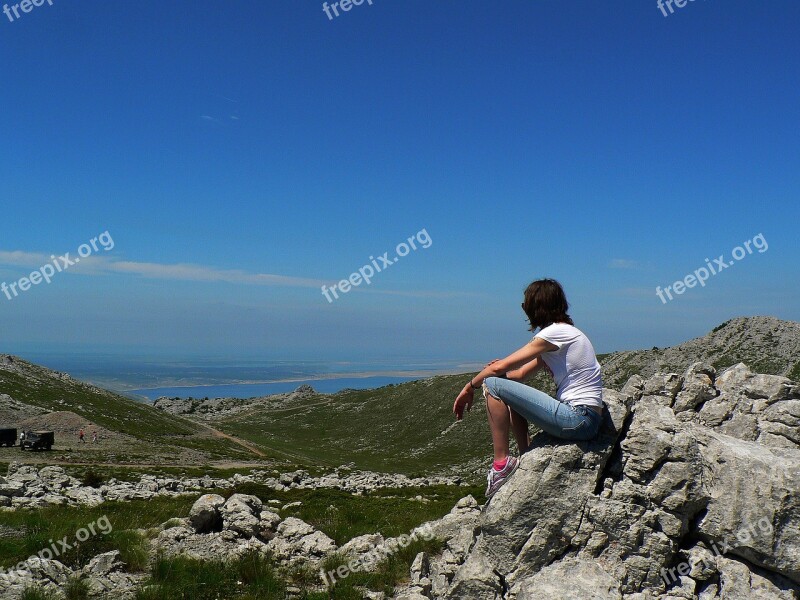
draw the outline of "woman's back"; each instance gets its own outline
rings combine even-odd
[[[564,323],[554,323],[542,329],[536,336],[557,346],[559,350],[543,353],[541,357],[552,373],[557,386],[557,398],[562,402],[574,405],[602,406],[602,374],[593,346],[586,335],[575,326]]]

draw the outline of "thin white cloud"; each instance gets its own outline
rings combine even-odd
[[[200,265],[183,263],[173,264],[166,264],[126,261],[114,261],[108,263],[107,268],[108,272],[137,275],[146,278],[180,280],[207,282],[221,282],[257,285],[271,285],[301,287],[319,287],[325,283],[321,280],[262,273],[251,273],[240,270],[226,270]]]
[[[218,282],[270,286],[319,287],[327,282],[322,280],[262,273],[252,273],[241,270],[228,270],[207,266],[187,263],[167,264],[116,260],[99,254],[80,259],[80,263],[69,267],[65,272],[79,273],[85,275],[102,275],[113,274],[132,275],[150,279],[168,279],[178,281]],[[34,270],[53,261],[47,254],[16,251],[0,251],[0,265],[24,268]],[[75,256],[71,254],[69,260],[75,260]]]
[[[220,94],[214,94],[214,95],[227,101],[233,103],[238,104],[240,103],[236,100]]]
[[[44,254],[19,251],[0,251],[0,265],[11,266],[15,266],[37,268],[50,261],[50,257]]]
[[[629,259],[615,258],[610,261],[607,267],[614,269],[623,269],[630,270],[639,268],[639,264],[637,261]]]
[[[222,269],[210,266],[187,263],[169,264],[118,260],[102,254],[81,258],[79,263],[69,267],[65,273],[93,276],[118,275],[139,277],[146,279],[164,279],[174,281],[188,281],[214,283],[228,283],[245,285],[308,288],[319,288],[323,285],[332,286],[337,281],[263,273],[257,273],[236,269]],[[0,266],[21,268],[30,271],[37,270],[44,265],[53,261],[49,254],[18,251],[0,251]],[[469,292],[448,292],[417,290],[386,290],[356,287],[351,289],[355,291],[397,296],[431,298],[448,298],[477,295]],[[70,259],[75,260],[76,256],[70,253]]]

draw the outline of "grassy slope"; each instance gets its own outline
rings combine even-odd
[[[469,375],[453,375],[360,391],[344,391],[333,395],[313,397],[274,409],[250,411],[216,422],[214,426],[265,447],[290,452],[316,465],[334,466],[354,462],[359,468],[424,475],[432,470],[445,472],[457,466],[475,466],[485,462],[491,451],[491,442],[481,393],[476,393],[476,402],[471,413],[460,423],[456,424],[452,410],[453,401],[467,380]],[[545,378],[537,378],[534,383],[552,393],[552,386]]]
[[[0,393],[7,394],[18,401],[50,411],[71,411],[109,430],[126,434],[139,442],[139,446],[129,449],[134,457],[147,458],[155,454],[168,455],[186,449],[197,450],[212,458],[252,458],[252,455],[228,440],[211,437],[205,428],[188,420],[169,415],[150,406],[69,378],[39,366],[14,358],[14,370],[0,366]]]

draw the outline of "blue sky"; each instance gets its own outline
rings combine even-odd
[[[795,0],[692,2],[665,18],[652,0],[479,2],[372,0],[330,21],[316,0],[119,2],[53,0],[12,21],[0,13],[0,128],[2,132],[0,282],[13,282],[108,230],[115,246],[9,300],[0,294],[1,351],[16,353],[67,350],[302,359],[484,360],[514,349],[529,338],[519,306],[523,289],[534,277],[555,276],[566,286],[577,324],[589,333],[598,351],[670,345],[701,334],[732,316],[762,314],[800,321],[798,252],[800,5]],[[337,282],[424,228],[432,242],[330,304],[318,286]],[[654,291],[663,288],[760,233],[770,245],[664,305]]]

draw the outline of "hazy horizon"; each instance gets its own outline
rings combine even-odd
[[[79,379],[117,391],[153,398],[165,395],[191,395],[192,388],[215,389],[233,385],[239,389],[231,396],[246,397],[288,391],[303,383],[330,382],[322,387],[332,392],[347,387],[374,387],[358,380],[371,379],[376,387],[405,380],[478,370],[486,361],[465,358],[457,359],[440,357],[426,360],[419,357],[373,358],[365,360],[343,358],[306,360],[279,359],[245,355],[237,356],[227,355],[179,354],[164,352],[147,354],[93,349],[73,349],[69,351],[36,351],[15,353],[21,358],[54,370],[66,372]],[[707,334],[709,330],[671,344],[655,344],[637,348],[623,348],[607,351],[598,349],[598,354],[627,350],[647,350],[656,346],[661,348],[682,343]],[[186,394],[172,394],[171,389],[182,389]],[[246,390],[276,390],[252,393]],[[197,390],[203,396],[211,392]],[[149,392],[164,389],[164,393]]]

